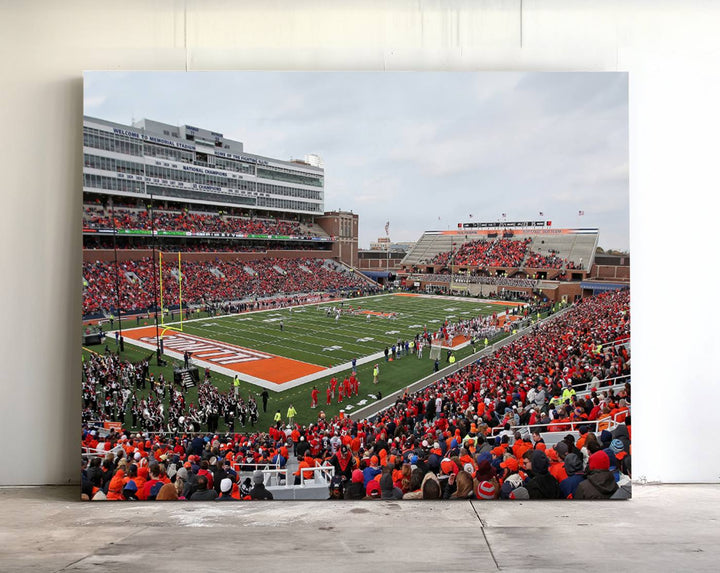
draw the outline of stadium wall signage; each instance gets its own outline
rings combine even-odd
[[[173,236],[215,238],[236,238],[253,239],[276,240],[307,240],[327,242],[333,240],[333,237],[312,237],[296,236],[236,233],[218,233],[179,231],[165,230],[155,230],[154,236]],[[152,230],[136,229],[120,229],[104,228],[96,229],[84,227],[83,234],[107,234],[148,236],[153,235]]]

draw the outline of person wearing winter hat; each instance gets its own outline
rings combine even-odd
[[[443,475],[449,476],[455,474],[459,471],[457,465],[449,458],[444,458],[441,462],[440,466]]]
[[[613,437],[611,432],[607,430],[602,430],[599,439],[603,449],[608,447],[612,441]]]
[[[484,480],[479,482],[475,488],[475,497],[480,500],[490,500],[497,499],[499,493],[495,483],[488,481]]]
[[[366,489],[366,496],[364,499],[378,500],[381,499],[381,487],[378,481],[373,479],[367,484]]]
[[[255,470],[252,479],[254,485],[250,493],[251,500],[273,500],[273,494],[265,488],[264,481],[264,473],[260,470]]]
[[[564,467],[564,458],[568,455],[569,451],[567,443],[561,440],[553,449],[545,451],[550,461],[549,471],[558,482],[559,483],[568,477]]]
[[[478,481],[487,481],[496,480],[497,473],[495,469],[488,460],[483,460],[478,466],[475,476]]]
[[[124,500],[123,493],[125,472],[122,468],[118,468],[113,477],[109,483],[107,494],[107,500]]]
[[[586,475],[586,479],[578,485],[573,496],[574,499],[586,500],[591,499],[608,499],[617,491],[618,486],[610,469],[610,461],[608,456],[605,451],[601,450],[596,452],[590,456],[588,464],[588,471]]]
[[[526,500],[530,499],[528,490],[525,487],[521,486],[512,491],[509,496],[509,499],[516,500]]]
[[[520,465],[517,459],[510,457],[500,464],[504,471],[502,478],[502,486],[500,492],[500,498],[508,500],[513,490],[523,485],[523,480],[519,473]]]
[[[356,461],[347,445],[342,444],[337,450],[330,459],[329,462],[335,469],[335,475],[340,475],[344,477],[346,481],[349,481],[352,473],[355,468]]]
[[[209,487],[209,481],[207,475],[199,475],[197,479],[197,490],[189,497],[190,501],[208,501],[216,499],[218,497],[217,493],[214,489]]]
[[[329,495],[328,500],[340,500],[344,499],[344,495],[345,483],[342,476],[333,476],[331,479],[328,487],[329,491]]]
[[[610,449],[614,452],[612,453],[616,454],[624,450],[624,446],[623,442],[619,439],[615,437],[610,444]]]
[[[495,468],[488,460],[484,459],[478,466],[475,476],[475,495],[477,499],[498,499],[500,491],[500,485],[497,478],[497,472]],[[482,491],[478,491],[478,486],[484,484]],[[508,461],[512,459],[508,457]],[[489,489],[492,488],[492,493]]]
[[[134,480],[131,479],[125,483],[122,491],[124,499],[129,500],[138,500],[137,493],[137,486]]]
[[[376,476],[381,475],[382,471],[378,466],[378,457],[374,455],[370,459],[369,465],[363,470],[364,478],[364,485],[366,488],[370,481],[374,480]]]
[[[351,483],[345,488],[344,499],[355,500],[361,499],[367,494],[364,485],[364,476],[362,470],[356,469],[352,471]]]
[[[572,499],[578,486],[585,478],[583,470],[583,459],[575,454],[569,454],[565,457],[564,466],[568,477],[560,482],[560,488],[562,493],[562,497],[568,499]]]
[[[233,482],[228,476],[220,481],[220,495],[216,501],[238,501],[231,496]]]
[[[627,476],[631,477],[631,470],[630,441],[626,424],[621,424],[614,429],[612,433],[614,439],[611,445],[619,441],[623,448],[615,453],[617,460],[618,470]]]
[[[381,498],[385,500],[391,499],[394,500],[402,499],[403,494],[401,490],[394,486],[392,479],[391,466],[385,466],[385,468],[390,468],[390,472],[384,469],[379,481],[381,489]]]
[[[528,480],[525,485],[531,499],[558,499],[562,496],[557,480],[549,473],[549,461],[547,455],[542,450],[535,450],[532,454],[531,462],[533,477]]]

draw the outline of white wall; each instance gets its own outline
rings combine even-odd
[[[0,117],[6,142],[0,154],[2,196],[0,226],[1,313],[0,433],[3,445],[0,484],[32,484],[77,482],[79,426],[79,342],[81,250],[80,226],[82,70],[227,69],[432,69],[626,70],[630,72],[631,238],[633,285],[634,454],[635,478],[667,482],[716,482],[720,473],[720,457],[707,455],[707,435],[713,431],[720,395],[714,366],[720,350],[716,330],[720,308],[713,299],[718,271],[717,241],[713,241],[720,92],[718,5],[708,1],[601,2],[526,0],[522,3],[502,0],[273,1],[195,0],[169,2],[73,0],[62,2],[0,0]],[[666,279],[658,270],[671,260],[704,266],[708,288],[692,297],[661,288]],[[670,243],[658,229],[683,230]]]

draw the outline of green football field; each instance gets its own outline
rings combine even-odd
[[[251,313],[186,322],[183,326],[184,332],[322,366],[334,366],[383,350],[399,340],[409,340],[426,327],[430,331],[437,330],[446,319],[453,322],[504,310],[503,306],[488,303],[395,295],[382,295],[294,308]],[[352,308],[358,313],[353,315],[343,312],[337,321],[332,308],[348,311]],[[397,318],[388,318],[384,315],[397,313]],[[375,316],[364,312],[384,313]]]
[[[411,340],[427,326],[428,331],[437,330],[446,319],[452,322],[504,311],[506,306],[468,298],[451,299],[431,296],[407,296],[390,294],[338,301],[287,309],[208,317],[184,322],[182,332],[324,367],[348,365],[334,376],[341,380],[350,373],[350,361],[382,351],[399,340]],[[260,411],[259,429],[265,430],[271,423],[276,410],[280,410],[284,418],[290,402],[298,410],[296,421],[306,424],[315,421],[320,410],[332,417],[343,408],[347,412],[360,408],[375,399],[379,391],[386,396],[432,373],[434,364],[426,347],[422,360],[412,355],[388,362],[381,358],[357,367],[361,394],[339,405],[336,400],[327,407],[325,390],[332,375],[324,376],[297,387],[278,392],[271,391],[267,414]],[[151,352],[126,342],[123,358],[134,361],[147,357]],[[232,378],[212,371],[211,382],[223,391],[232,387]],[[152,365],[151,372],[164,374],[165,378],[172,380],[172,367],[181,361],[170,359],[167,366]],[[259,394],[263,388],[243,381],[240,395]],[[314,385],[320,390],[318,410],[310,409],[310,391]],[[375,362],[380,362],[380,384],[372,385],[372,368]],[[337,321],[332,308],[361,310],[354,316],[344,311]],[[472,351],[469,346],[454,352],[459,359]],[[192,388],[185,399],[190,402],[196,400],[197,390]],[[114,338],[108,337],[106,343],[111,351],[116,351]],[[135,318],[123,322],[124,329],[136,326]],[[105,345],[83,350],[102,352]],[[446,353],[442,352],[441,368],[445,366]]]

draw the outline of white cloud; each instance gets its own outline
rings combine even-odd
[[[535,217],[540,210],[558,226],[576,226],[578,209],[587,211],[581,224],[596,226],[612,233],[615,248],[627,248],[628,170],[627,75],[620,73],[291,73],[272,72],[182,73],[96,73],[85,74],[86,112],[114,121],[129,122],[131,116],[208,127],[244,142],[246,151],[285,159],[315,152],[324,159],[326,172],[326,209],[350,209],[360,215],[360,246],[384,235],[385,220],[391,219],[391,238],[398,240],[416,240],[426,229],[454,227],[472,212],[475,220],[495,220],[502,211],[519,218]]]

